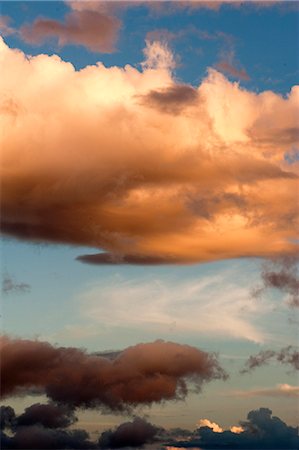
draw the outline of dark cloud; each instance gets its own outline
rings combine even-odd
[[[151,443],[153,441],[159,430],[160,429],[141,418],[137,417],[131,422],[127,422],[120,425],[115,429],[106,431],[102,434],[100,438],[99,443],[100,448],[105,449],[114,449],[126,447],[140,447],[147,443]]]
[[[175,264],[181,262],[175,259],[171,260],[171,258],[166,259],[158,256],[127,255],[123,255],[111,254],[106,252],[102,252],[102,253],[82,255],[75,259],[83,263],[98,265],[103,265],[101,264],[110,265],[126,264],[137,265],[152,265]]]
[[[282,257],[264,262],[261,274],[262,284],[253,290],[253,296],[257,297],[263,294],[266,290],[271,289],[279,290],[283,293],[288,294],[289,297],[288,302],[291,307],[299,307],[299,287],[298,264],[298,258],[294,257]]]
[[[3,430],[7,428],[12,429],[14,426],[16,422],[16,417],[15,412],[13,408],[9,406],[3,406],[3,404],[0,408],[0,420],[1,430]]]
[[[77,420],[72,411],[68,410],[64,405],[42,404],[35,404],[25,409],[23,414],[16,416],[15,411],[9,406],[1,406],[1,429],[5,431],[1,433],[1,447],[3,450],[8,449],[92,449],[97,446],[89,440],[88,433],[82,430],[65,430],[64,428],[69,426]]]
[[[30,292],[31,286],[28,284],[23,282],[19,283],[15,282],[12,277],[8,274],[4,274],[3,278],[2,279],[2,292],[3,294],[16,293],[25,293]]]
[[[242,433],[233,433],[232,431],[214,432],[211,428],[203,427],[198,430],[198,438],[186,441],[174,442],[170,443],[175,447],[210,449],[254,449],[258,450],[265,449],[297,449],[299,445],[298,428],[294,428],[287,425],[280,419],[272,415],[272,411],[267,408],[260,408],[259,410],[249,411],[247,418],[249,420],[240,423],[243,429]]]
[[[299,370],[299,352],[293,346],[288,346],[278,351],[272,350],[266,350],[262,351],[255,355],[251,355],[246,362],[244,368],[239,372],[244,374],[250,372],[254,369],[262,366],[269,363],[271,361],[276,361],[282,364],[289,365],[295,370]]]
[[[206,353],[190,346],[161,341],[151,343],[135,345],[124,350],[114,359],[97,356],[76,348],[55,347],[46,342],[12,339],[5,336],[1,339],[2,355],[2,396],[18,395],[21,391],[24,395],[28,389],[37,388],[51,400],[75,407],[100,407],[111,410],[120,411],[139,405],[148,405],[166,400],[183,399],[188,395],[188,382],[194,384],[197,389],[201,388],[202,383],[215,379],[225,379],[226,375],[213,354]]]
[[[149,106],[166,113],[171,114],[177,114],[187,107],[193,105],[197,102],[199,97],[197,90],[192,87],[192,86],[180,84],[175,85],[159,90],[152,90],[147,94],[141,97],[140,98],[141,102],[147,106]]]
[[[42,426],[28,426],[26,427],[19,427],[13,436],[9,437],[3,433],[2,438],[1,447],[3,450],[10,449],[18,449],[22,450],[27,449],[39,449],[37,450],[46,449],[91,449],[96,448],[96,445],[90,441],[87,432],[83,430],[74,430],[52,429],[46,428]]]
[[[74,10],[66,15],[63,22],[45,18],[38,18],[31,24],[23,26],[19,31],[23,40],[31,44],[41,44],[46,40],[50,38],[57,38],[59,46],[71,45],[69,44],[86,46],[90,51],[105,53],[109,53],[114,51],[117,38],[121,23],[116,17],[109,16],[99,11],[91,10]]]
[[[17,420],[18,426],[26,426],[41,425],[46,428],[64,428],[69,426],[77,420],[72,409],[64,405],[44,404],[36,403],[25,409],[24,413],[19,416]]]

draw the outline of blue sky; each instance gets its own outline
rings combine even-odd
[[[294,387],[299,380],[293,368],[273,360],[245,376],[239,373],[249,356],[267,349],[275,351],[298,343],[298,309],[292,303],[293,285],[271,285],[271,270],[294,278],[296,202],[295,198],[298,146],[295,115],[299,97],[292,87],[298,84],[298,15],[296,2],[221,4],[217,7],[180,2],[107,5],[78,3],[28,2],[2,2],[0,29],[8,49],[18,49],[26,55],[58,55],[60,59],[27,59],[29,70],[22,75],[23,62],[10,50],[7,65],[13,76],[5,75],[2,87],[4,94],[30,114],[20,125],[14,139],[10,121],[5,127],[5,181],[3,188],[4,234],[1,245],[1,266],[5,289],[2,296],[2,326],[4,334],[19,339],[36,339],[60,346],[84,348],[90,352],[116,350],[162,339],[218,353],[220,362],[230,375],[229,381],[210,381],[200,394],[192,392],[183,402],[161,402],[143,410],[157,426],[193,429],[199,419],[207,418],[228,428],[246,416],[248,411],[264,406],[292,426],[296,426],[298,392],[293,395],[279,394],[278,384]],[[64,24],[68,14],[81,14],[90,10],[113,19],[111,43],[102,43],[102,30],[80,46],[72,33],[66,35],[70,42],[58,44],[65,29],[54,26],[50,40],[46,26],[35,27],[33,22],[45,19]],[[79,424],[93,433],[123,422],[119,415],[100,413],[91,409],[78,411]],[[105,251],[112,258],[160,258],[168,264],[83,264],[76,257]],[[29,396],[4,400],[19,411],[36,401]],[[186,85],[190,98],[205,98],[208,106],[183,106]],[[208,164],[195,177],[192,167],[202,160]],[[198,140],[206,146],[192,163]],[[105,180],[99,191],[92,191],[96,178]],[[172,151],[186,155],[178,163],[172,160]],[[140,99],[135,110],[127,98]],[[99,115],[98,123],[88,116],[90,111]],[[103,215],[95,208],[102,201],[105,208]],[[65,91],[58,74],[60,70],[66,80]],[[32,189],[27,186],[35,176],[37,181]],[[44,129],[44,110],[50,127]],[[24,163],[24,182],[18,165]],[[103,51],[93,49],[95,45],[107,46]],[[104,120],[111,115],[111,130]],[[91,136],[98,127],[95,145]],[[103,75],[106,84],[96,85]],[[262,394],[262,389],[272,389],[272,393]],[[56,112],[63,131],[56,124]],[[284,265],[291,254],[292,264]],[[190,215],[184,216],[182,203]],[[288,153],[295,157],[286,162]],[[124,195],[121,187],[129,185]]]

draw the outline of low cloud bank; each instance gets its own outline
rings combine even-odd
[[[210,427],[201,427],[197,432],[197,438],[192,437],[189,440],[169,443],[172,448],[224,449],[254,449],[258,450],[263,449],[297,449],[299,444],[298,428],[290,427],[277,417],[272,416],[272,411],[267,408],[260,408],[259,410],[255,410],[248,412],[247,421],[240,421],[240,427],[234,429],[222,431],[214,430]]]
[[[298,429],[287,425],[280,419],[272,415],[272,411],[267,408],[262,408],[248,412],[247,421],[240,421],[239,426],[233,426],[228,430],[224,430],[217,424],[207,419],[200,419],[198,430],[192,431],[178,428],[167,430],[152,424],[143,418],[136,417],[131,421],[123,423],[113,429],[105,431],[97,438],[92,441],[86,431],[78,429],[68,429],[75,417],[72,410],[67,411],[60,411],[61,405],[50,403],[45,405],[37,404],[33,405],[26,409],[22,415],[17,416],[12,408],[8,406],[1,406],[1,446],[2,450],[15,449],[106,449],[131,448],[141,448],[150,449],[157,448],[170,449],[187,448],[210,449],[226,449],[230,448],[239,449],[297,449],[299,444]],[[39,417],[36,416],[25,424],[20,418],[39,408]],[[55,409],[59,418],[70,419],[67,423],[50,421],[50,427],[48,420]]]

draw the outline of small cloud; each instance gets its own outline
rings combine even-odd
[[[115,17],[99,11],[88,9],[88,2],[85,9],[77,10],[73,10],[65,16],[64,21],[60,21],[46,18],[38,18],[31,24],[25,25],[18,31],[23,40],[28,43],[38,45],[49,39],[57,39],[59,46],[74,45],[82,45],[94,52],[105,53],[110,53],[114,51],[116,42],[121,24],[119,20]]]
[[[16,33],[16,30],[9,25],[11,22],[11,18],[8,16],[0,16],[0,33],[4,36],[8,36]]]
[[[75,259],[81,262],[87,264],[102,265],[117,265],[121,264],[142,265],[153,265],[174,264],[179,263],[179,261],[156,256],[151,257],[146,255],[124,255],[101,252],[103,253],[80,255]]]
[[[2,279],[2,292],[3,294],[16,293],[26,293],[30,292],[31,288],[32,287],[28,284],[23,282],[19,283],[15,282],[12,277],[8,274],[4,274],[3,278]]]
[[[230,426],[230,431],[233,433],[239,434],[243,432],[244,430],[244,428],[240,426],[232,426],[231,428]]]
[[[250,78],[248,74],[245,70],[246,69],[239,69],[229,62],[223,60],[216,64],[216,68],[222,72],[223,72],[235,78],[243,80],[248,81]]]
[[[246,362],[244,368],[239,372],[242,374],[248,373],[257,368],[267,364],[271,361],[276,361],[279,363],[289,365],[294,369],[299,370],[299,354],[298,350],[291,346],[289,346],[277,351],[275,350],[266,350],[262,351],[255,355],[251,355]]]
[[[263,283],[255,288],[252,293],[254,297],[258,297],[265,293],[267,290],[272,289],[279,291],[288,295],[288,305],[291,307],[299,307],[299,289],[298,262],[298,258],[293,256],[287,256],[279,258],[271,260],[265,261],[262,267],[261,277]]]
[[[144,50],[145,60],[141,64],[143,70],[150,69],[159,70],[159,69],[171,71],[176,67],[176,63],[173,55],[166,42],[154,41],[146,40],[146,46]]]
[[[184,109],[190,106],[195,105],[199,98],[198,91],[191,86],[182,84],[177,84],[160,90],[152,90],[147,94],[143,96],[139,97],[143,105],[154,108],[162,112],[170,114],[178,114]]]
[[[203,427],[207,427],[211,428],[214,432],[219,432],[217,433],[223,432],[223,430],[218,424],[207,419],[200,419],[198,422],[198,424],[199,428]]]
[[[295,399],[299,397],[299,386],[294,386],[287,384],[279,384],[273,388],[264,388],[245,390],[239,390],[230,392],[228,395],[238,397],[258,397],[262,396],[269,397],[276,397],[295,398]]]

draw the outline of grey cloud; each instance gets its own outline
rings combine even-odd
[[[156,109],[162,112],[170,114],[178,114],[184,109],[189,106],[191,106],[197,102],[199,98],[197,90],[192,87],[188,85],[181,84],[177,84],[160,90],[152,90],[147,94],[143,96],[139,97],[141,103],[145,105]]]
[[[214,432],[211,428],[205,427],[200,428],[197,432],[197,438],[193,438],[186,441],[172,442],[168,444],[178,448],[218,449],[253,449],[257,450],[266,449],[277,449],[282,450],[293,449],[297,449],[299,445],[298,428],[290,427],[277,417],[272,416],[272,411],[266,407],[248,412],[247,421],[241,421],[240,423],[244,431],[238,434],[227,430],[222,432]]]
[[[275,350],[264,350],[255,355],[251,355],[246,362],[244,368],[239,372],[243,374],[250,372],[256,368],[260,367],[267,364],[271,361],[276,361],[280,363],[285,365],[289,365],[295,370],[299,370],[299,351],[291,346],[289,346],[277,351]]]
[[[14,281],[12,277],[8,274],[4,274],[3,278],[2,279],[2,292],[3,294],[16,293],[26,293],[30,292],[31,288],[31,286],[27,283],[22,282],[20,283]]]

